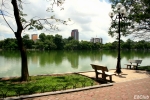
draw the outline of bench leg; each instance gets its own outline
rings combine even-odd
[[[112,76],[109,76],[111,83],[112,81]]]
[[[102,79],[106,80],[106,75],[104,74],[102,74]]]
[[[98,80],[98,73],[96,71],[96,80]]]
[[[127,64],[127,68],[128,70],[128,66]]]
[[[136,66],[136,70],[138,70],[138,66]]]
[[[131,69],[131,65],[127,65],[127,70],[129,66],[130,70]]]
[[[131,70],[131,65],[129,65],[129,66]]]

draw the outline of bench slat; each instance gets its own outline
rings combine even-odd
[[[107,72],[104,73],[107,75],[117,75],[115,73]]]

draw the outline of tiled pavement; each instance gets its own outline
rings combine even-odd
[[[142,100],[150,100],[150,77],[148,78],[140,79],[132,81],[117,83],[112,86],[100,88],[93,89],[87,90],[76,92],[61,94],[56,95],[52,95],[41,97],[31,98],[25,99],[28,100],[132,100],[137,99],[137,100],[141,99]],[[138,99],[138,95],[140,98]]]
[[[138,79],[142,79],[145,78],[150,77],[150,72],[138,70],[123,69],[121,69],[122,71],[122,75],[117,76],[119,75],[114,76],[116,75],[112,76],[112,80],[116,83],[129,81]],[[84,73],[79,73],[79,74],[87,76],[93,78],[95,78],[95,72],[86,72]],[[116,71],[114,70],[109,70],[109,72],[113,72],[112,73]],[[109,77],[106,78],[109,79]]]
[[[150,76],[149,72],[148,74],[142,71],[143,72],[137,72],[133,70],[126,70],[124,69],[121,77],[113,76],[113,78],[114,82],[115,82],[113,86],[106,87],[93,89],[80,91],[76,92],[74,92],[62,94],[51,95],[39,97],[23,99],[26,100],[135,100],[150,100]],[[95,74],[91,73],[86,73],[87,76],[91,77]]]

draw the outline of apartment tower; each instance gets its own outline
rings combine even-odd
[[[36,34],[32,34],[32,40],[35,41],[38,39],[38,35]]]
[[[101,38],[91,38],[91,40],[90,41],[94,43],[103,43],[103,39]]]
[[[75,29],[71,31],[71,37],[75,38],[74,39],[79,41],[79,34],[78,29]]]

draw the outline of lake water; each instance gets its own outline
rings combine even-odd
[[[107,69],[114,69],[116,68],[117,60],[117,51],[108,51],[105,50],[101,51],[29,51],[27,52],[28,56],[28,63],[29,73],[30,75],[49,74],[59,73],[74,72],[87,71],[91,71],[94,69],[92,69],[90,64],[96,64],[105,65],[109,68]],[[16,51],[0,51],[0,77],[9,77],[20,76],[21,74],[21,64],[20,53]],[[121,67],[123,68],[127,67],[124,64],[128,62],[129,59],[141,59],[143,60],[141,64],[142,65],[150,65],[150,51],[121,51]]]

